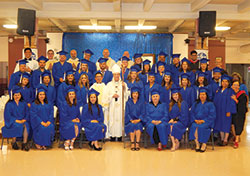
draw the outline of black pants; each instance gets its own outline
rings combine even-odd
[[[241,135],[242,132],[244,127],[245,119],[245,114],[232,114],[232,122],[235,128],[236,135]]]
[[[159,144],[160,142],[160,140],[158,132],[156,127],[155,125],[153,133],[153,137],[155,144]]]

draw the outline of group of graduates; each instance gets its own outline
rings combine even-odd
[[[71,50],[70,54],[71,58],[67,60],[67,51],[59,51],[59,61],[55,60],[53,50],[47,51],[47,57],[41,56],[37,60],[31,59],[31,49],[27,47],[24,51],[25,58],[18,61],[15,71],[11,76],[9,83],[9,88],[10,99],[5,107],[4,114],[5,125],[2,129],[2,136],[12,139],[12,149],[19,149],[16,138],[23,138],[22,150],[29,151],[28,139],[31,135],[37,149],[44,150],[51,146],[55,136],[54,106],[58,107],[60,139],[64,141],[64,150],[73,150],[75,141],[83,127],[90,147],[98,151],[103,149],[99,146],[98,141],[104,138],[108,138],[112,141],[122,141],[122,129],[125,128],[125,133],[130,136],[131,144],[131,150],[136,151],[140,150],[140,145],[141,132],[145,129],[150,137],[152,144],[156,144],[159,151],[166,147],[169,136],[172,142],[171,152],[177,150],[180,145],[180,141],[188,128],[189,140],[195,140],[196,152],[205,152],[212,128],[219,136],[218,145],[227,146],[231,130],[234,138],[234,148],[238,148],[241,134],[243,130],[248,101],[248,91],[239,74],[235,73],[230,77],[222,67],[221,60],[216,61],[216,67],[208,71],[208,58],[198,60],[196,51],[191,51],[191,59],[184,58],[180,61],[180,54],[172,54],[170,64],[166,63],[167,54],[163,52],[158,53],[158,61],[151,66],[151,60],[142,60],[142,54],[135,53],[133,57],[134,61],[130,60],[129,54],[126,50],[117,63],[109,56],[109,49],[103,49],[103,57],[99,58],[96,64],[90,58],[95,54],[89,49],[83,51],[83,59],[78,60],[76,50]],[[122,120],[125,115],[125,126],[123,127]]]

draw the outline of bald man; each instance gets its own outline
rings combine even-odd
[[[108,49],[107,48],[103,50],[103,58],[107,58],[109,60],[106,62],[107,68],[105,69],[110,70],[111,70],[114,64],[116,64],[116,63],[110,56],[109,58],[110,54],[110,53]],[[99,63],[100,62],[96,62],[97,70],[100,70]]]
[[[71,57],[67,62],[71,63],[74,70],[76,70],[77,66],[79,62],[79,59],[77,57],[77,51],[74,49],[73,48],[70,52]]]
[[[121,56],[125,56],[129,58],[130,58],[130,56],[129,51],[124,51],[123,55]],[[128,60],[128,64],[127,68],[129,68],[134,65],[134,63],[131,59],[129,62]],[[121,61],[118,61],[117,63],[121,68]]]

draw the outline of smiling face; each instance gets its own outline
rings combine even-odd
[[[74,80],[74,75],[73,74],[69,74],[68,76],[67,74],[67,79],[70,83],[71,82]]]
[[[81,71],[87,72],[88,68],[88,64],[82,63],[81,66]]]
[[[201,63],[200,66],[202,70],[206,70],[207,66],[207,63]]]
[[[108,58],[110,54],[109,50],[108,49],[104,49],[103,52],[103,56],[104,58]]]
[[[142,62],[142,58],[139,57],[135,59],[135,64],[141,64]]]
[[[113,77],[115,82],[118,82],[120,79],[120,73],[113,73]]]
[[[165,66],[163,65],[159,66],[158,65],[158,70],[161,74],[162,73],[165,71]]]
[[[87,76],[86,75],[82,75],[81,77],[81,81],[84,85],[87,81]]]
[[[15,93],[13,96],[14,100],[16,101],[20,101],[21,97],[21,93]]]
[[[227,80],[222,80],[221,84],[223,88],[227,88],[229,85],[229,81]]]
[[[187,62],[183,62],[182,64],[182,68],[183,70],[187,70],[188,68],[188,63]]]
[[[50,82],[50,77],[48,76],[44,76],[43,79],[43,83],[45,84],[49,84]]]
[[[161,55],[158,57],[158,61],[165,62],[166,59],[165,56]]]
[[[70,100],[74,100],[76,96],[75,92],[73,91],[71,92],[70,93],[69,91],[68,96]]]
[[[171,76],[167,75],[165,75],[164,78],[165,83],[169,83],[171,79]]]
[[[45,92],[39,92],[38,94],[38,98],[40,102],[43,102],[45,98]]]
[[[70,53],[72,59],[73,59],[77,58],[77,54],[76,50],[71,50]]]
[[[65,62],[66,60],[66,56],[64,55],[60,55],[60,59],[59,57],[60,62]]]
[[[186,87],[188,84],[188,79],[186,78],[184,78],[181,80],[182,86]]]
[[[148,79],[149,83],[154,83],[155,81],[155,77],[153,76],[148,76]]]
[[[198,77],[198,83],[200,84],[204,84],[204,79],[206,78],[202,77]]]
[[[200,100],[203,102],[205,102],[207,98],[207,96],[205,92],[201,92],[199,95]]]
[[[19,71],[21,72],[25,72],[26,65],[24,64],[19,64]]]
[[[40,68],[43,69],[45,68],[46,62],[44,60],[40,60],[39,63],[38,63]]]
[[[47,56],[49,60],[52,60],[54,57],[54,52],[51,50],[50,49],[47,53]]]
[[[97,99],[97,96],[95,94],[91,94],[89,98],[90,98],[90,100],[91,104],[95,104]]]
[[[29,50],[27,50],[24,52],[25,58],[31,58],[32,54],[33,53]]]
[[[232,89],[236,92],[238,92],[240,89],[240,85],[238,81],[234,81],[236,82],[233,82],[232,87]]]
[[[95,75],[95,79],[96,83],[101,83],[103,78],[102,74],[99,73]]]
[[[172,94],[173,99],[177,102],[179,98],[179,94],[177,93],[173,93],[175,94]]]
[[[152,95],[152,101],[154,104],[158,104],[160,99],[160,95],[159,94],[156,94]]]
[[[22,85],[26,86],[29,82],[29,79],[24,77],[22,79]]]

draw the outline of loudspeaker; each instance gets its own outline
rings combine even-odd
[[[27,9],[23,9],[19,8],[18,11],[18,17],[17,22],[18,24],[17,33],[21,35],[33,36],[35,31],[36,14],[36,11],[34,10]]]
[[[199,36],[202,37],[212,37],[216,35],[215,27],[216,25],[216,11],[200,11],[199,14]]]

